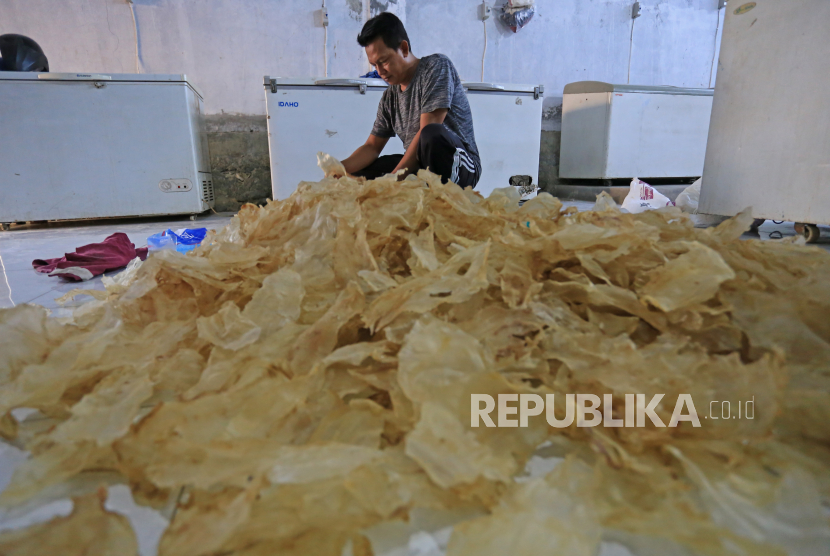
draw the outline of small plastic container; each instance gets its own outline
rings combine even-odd
[[[196,248],[199,245],[195,244],[190,245],[184,244],[178,244],[175,248],[177,252],[184,253],[186,253]]]
[[[165,249],[176,249],[176,242],[174,237],[164,232],[152,235],[147,238],[148,247],[150,251],[153,251]]]
[[[166,232],[167,235],[173,236],[177,245],[198,246],[204,239],[207,233],[207,228],[195,228],[191,229],[183,228],[175,231],[168,229]]]
[[[149,251],[153,251],[165,249],[174,249],[178,252],[182,253],[186,253],[194,249],[201,244],[207,232],[207,228],[187,229],[183,228],[175,231],[168,229],[163,232],[155,234],[147,238]]]

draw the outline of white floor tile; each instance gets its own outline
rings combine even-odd
[[[65,316],[70,309],[90,299],[84,295],[62,306],[53,301],[74,288],[104,290],[100,276],[85,282],[72,282],[36,272],[32,266],[32,260],[56,258],[75,251],[77,247],[101,241],[116,232],[124,232],[137,247],[147,246],[147,236],[169,229],[198,228],[218,229],[225,226],[233,215],[229,213],[199,217],[195,222],[185,218],[164,220],[86,221],[17,227],[5,232],[0,232],[0,308],[7,308],[24,303],[35,303],[49,308],[54,316]],[[117,274],[120,269],[106,274],[111,275]]]

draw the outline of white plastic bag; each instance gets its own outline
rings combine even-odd
[[[701,189],[702,178],[700,178],[678,195],[676,202],[676,206],[689,215],[696,227],[701,228],[717,225],[728,218],[724,216],[703,214],[698,214],[699,200]]]
[[[512,176],[509,181],[511,186],[513,186],[520,196],[519,204],[520,206],[525,202],[536,197],[539,191],[539,187],[535,184],[532,183],[532,176],[526,175],[519,175],[515,176]]]
[[[702,178],[700,178],[678,195],[676,202],[676,206],[684,212],[691,214],[696,214],[698,210]]]
[[[630,187],[630,191],[622,203],[621,207],[631,213],[637,213],[669,206],[674,206],[674,202],[646,183],[635,177],[631,182]]]

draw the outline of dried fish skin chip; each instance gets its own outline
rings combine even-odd
[[[72,416],[57,427],[51,437],[55,442],[65,443],[83,441],[94,441],[100,446],[105,446],[127,433],[133,420],[138,414],[141,404],[153,394],[153,383],[145,373],[131,373],[131,369],[126,371],[112,373],[96,385],[94,390],[82,398],[71,410]]]
[[[484,510],[479,504],[466,500],[459,500],[453,493],[446,491],[431,481],[427,473],[413,460],[406,456],[401,446],[383,450],[381,457],[350,472],[346,478],[344,485],[346,489],[359,505],[383,519],[412,519],[412,514],[424,509],[439,512],[443,510],[462,510],[479,514]]]
[[[532,369],[537,366],[541,353],[536,349],[543,337],[543,330],[549,326],[546,322],[535,313],[531,307],[510,309],[495,305],[489,305],[470,316],[468,320],[458,322],[457,326],[478,341],[492,358],[493,368],[501,371],[511,369],[516,370],[520,368]]]
[[[394,229],[401,229],[414,231],[423,218],[423,190],[420,186],[378,192],[361,203],[361,210],[366,222],[366,228],[367,232],[381,236],[391,236]]]
[[[300,377],[289,382],[285,379],[263,379],[236,390],[231,394],[211,394],[189,401],[162,404],[135,426],[134,431],[115,443],[115,449],[126,472],[142,476],[161,488],[176,488],[185,485],[193,485],[205,489],[223,485],[245,485],[248,476],[266,473],[284,442],[270,437],[275,429],[279,429],[283,419],[291,414],[309,395],[307,389],[314,387],[316,376]]]
[[[668,262],[661,268],[650,273],[649,280],[640,291],[642,298],[664,311],[676,310],[693,304],[705,302],[714,296],[722,283],[735,277],[735,273],[723,260],[717,252],[699,243],[689,243],[687,252]]]
[[[231,301],[227,301],[216,314],[210,317],[200,317],[197,321],[197,327],[201,338],[225,349],[236,351],[257,340],[261,333],[261,328],[252,321],[242,315],[237,305]]]
[[[444,488],[473,483],[481,478],[493,481],[507,482],[517,470],[517,463],[510,454],[500,453],[489,446],[480,443],[468,428],[468,424],[460,422],[455,415],[441,405],[431,402],[425,402],[420,409],[420,418],[412,432],[406,436],[406,454],[421,465],[435,483]]]
[[[62,296],[55,299],[55,302],[62,305],[80,295],[86,295],[100,301],[107,299],[109,294],[105,291],[89,289],[73,289]]]
[[[750,229],[751,225],[754,220],[751,208],[746,208],[733,217],[723,222],[715,227],[704,229],[704,234],[715,238],[721,242],[725,242],[737,240],[742,234]]]
[[[328,480],[297,484],[283,484],[263,488],[252,506],[250,519],[240,527],[223,548],[227,551],[244,550],[252,546],[261,547],[260,555],[267,547],[271,552],[294,554],[299,547],[311,546],[317,549],[323,550],[322,554],[332,554],[329,550],[332,545],[337,549],[333,555],[340,554],[347,539],[361,529],[373,525],[383,518],[376,508],[367,508],[356,499],[346,485],[348,480],[339,477]],[[296,542],[311,533],[319,537],[319,544],[304,541]]]
[[[591,490],[592,470],[584,463],[570,459],[557,467],[549,476],[513,486],[489,516],[461,523],[455,526],[447,551],[447,556],[469,556],[540,553],[560,556],[592,556],[598,551],[601,529],[597,513],[593,506],[590,498],[583,495]]]
[[[170,401],[193,386],[199,381],[205,366],[204,358],[196,351],[192,349],[181,349],[171,356],[162,359],[151,371],[150,377],[153,383],[154,394],[159,401]]]
[[[629,336],[634,333],[639,322],[638,318],[615,315],[614,313],[595,311],[588,308],[589,322],[596,324],[601,331],[607,335],[613,337],[623,334]]]
[[[238,550],[234,550],[234,554],[240,556],[270,556],[277,554],[288,556],[303,556],[311,554],[322,556],[341,556],[346,548],[351,535],[340,531],[333,531],[324,528],[307,530],[284,542],[263,542],[244,547]],[[352,545],[353,556],[374,556],[370,553],[361,552]]]
[[[336,174],[340,177],[345,176],[347,174],[344,167],[340,162],[330,155],[319,151],[317,155],[318,159],[318,165],[323,171],[326,177],[331,177]]]
[[[373,330],[380,330],[402,313],[411,312],[421,314],[431,310],[444,303],[454,304],[464,302],[489,284],[486,277],[486,267],[490,244],[489,242],[465,250],[455,255],[439,268],[427,275],[413,279],[406,283],[383,293],[369,306],[362,321]]]
[[[380,341],[376,342],[362,342],[348,345],[338,348],[325,358],[323,362],[326,366],[341,365],[346,365],[352,367],[360,367],[367,359],[371,359],[380,363],[396,363],[397,359],[394,354],[398,351],[395,343],[388,341]]]
[[[237,527],[246,521],[250,514],[251,505],[258,489],[258,481],[245,489],[228,489],[215,494],[197,490],[191,494],[189,501],[180,508],[173,520],[162,536],[158,549],[158,556],[197,556],[216,553],[233,534]]]
[[[332,262],[336,282],[339,287],[344,287],[348,282],[353,281],[362,272],[377,272],[379,267],[373,255],[371,247],[368,243],[365,225],[361,222],[356,229],[341,220],[338,226],[333,253]]]
[[[625,222],[628,226],[611,227],[606,225],[600,226],[590,222],[565,221],[569,224],[564,226],[559,230],[552,234],[551,238],[556,241],[565,249],[574,250],[598,247],[616,247],[632,241],[632,233],[637,243],[658,242],[660,235],[659,229],[638,220],[625,220],[620,218],[620,222]]]
[[[375,292],[381,292],[390,288],[396,287],[399,284],[392,278],[389,275],[379,271],[374,271],[362,270],[357,273],[362,280],[361,284],[365,284],[364,290],[366,293]]]
[[[302,277],[297,273],[289,269],[283,269],[268,276],[263,280],[262,285],[254,294],[251,300],[242,311],[242,316],[260,326],[262,338],[268,336],[289,322],[296,322],[301,315],[302,301],[305,294],[302,282]]]
[[[138,256],[127,265],[125,269],[114,276],[102,276],[102,281],[108,293],[113,294],[118,294],[123,292],[135,279],[139,269],[143,262]]]
[[[292,371],[297,374],[309,372],[315,364],[322,360],[336,348],[338,334],[343,326],[355,316],[361,312],[365,304],[365,298],[359,287],[354,282],[350,282],[344,290],[340,292],[336,300],[317,322],[301,333],[288,355],[289,364]]]
[[[121,332],[121,324],[109,307],[96,323],[88,329],[71,334],[64,341],[49,352],[44,361],[24,367],[14,381],[0,389],[0,413],[4,413],[17,407],[28,407],[40,409],[44,412],[65,410],[60,399],[67,390],[101,377],[108,372],[120,367],[121,363],[100,363],[108,358],[110,344]]]
[[[103,508],[107,493],[103,488],[96,493],[74,499],[73,512],[68,516],[55,518],[48,522],[34,525],[22,530],[5,531],[0,534],[0,553],[9,556],[29,556],[35,554],[59,554],[63,556],[134,556],[138,554],[138,546],[136,537],[128,521],[124,516],[109,512]]]
[[[699,487],[703,503],[717,524],[734,532],[737,536],[782,547],[789,554],[804,556],[822,553],[830,544],[830,525],[821,514],[821,502],[816,493],[816,483],[810,473],[795,466],[777,470],[777,477],[772,480],[764,475],[770,473],[750,463],[725,473],[712,460],[712,455],[701,451],[687,453],[676,447],[671,446],[666,449],[682,463],[690,479]]]
[[[267,248],[257,245],[253,245],[242,247],[238,245],[220,243],[215,248],[210,250],[207,255],[208,260],[220,268],[223,266],[231,267],[238,271],[249,269],[257,265],[263,259],[267,258],[270,252]]]
[[[33,455],[15,469],[8,487],[0,495],[0,506],[9,508],[21,505],[28,500],[37,496],[45,490],[71,478],[88,468],[103,455],[112,452],[107,448],[98,448],[94,442],[78,442],[76,443],[54,443],[41,448],[38,453]]]
[[[603,538],[625,545],[633,554],[649,554],[672,550],[676,553],[691,553],[718,556],[731,556],[737,552],[762,556],[785,556],[786,551],[769,543],[740,536],[714,522],[711,516],[702,509],[697,492],[689,491],[687,478],[680,479],[684,471],[676,466],[665,468],[655,459],[654,454],[649,454],[650,471],[646,473],[625,472],[625,480],[609,466],[596,466],[595,504],[604,524]],[[650,488],[657,485],[659,489]]]
[[[232,486],[240,487],[246,485],[251,477],[258,477],[267,471],[269,464],[276,456],[281,446],[280,442],[261,439],[231,439],[227,440],[215,440],[203,444],[189,443],[182,441],[170,441],[163,446],[164,452],[163,456],[145,458],[146,467],[142,470],[147,480],[160,489],[177,489],[188,484],[204,490]],[[119,457],[132,456],[136,452],[126,449],[118,449]]]
[[[369,463],[382,456],[379,450],[362,446],[334,443],[328,443],[324,445],[292,446],[285,446],[280,450],[268,475],[271,484],[295,484],[326,480],[337,477],[343,477],[355,468]]]
[[[0,376],[0,386],[15,379],[23,368],[27,365],[41,362],[56,345],[60,344],[69,331],[54,320],[49,318],[45,309],[32,305],[24,304],[14,308],[0,311]]]
[[[399,363],[398,380],[404,393],[413,401],[423,403],[435,399],[435,390],[454,386],[459,378],[471,373],[482,373],[494,368],[494,364],[491,357],[476,338],[466,333],[455,325],[427,316],[416,322],[399,353]]]
[[[326,415],[309,438],[309,443],[315,444],[330,442],[335,442],[377,449],[381,448],[386,420],[391,417],[384,414],[388,412],[382,407],[367,399],[359,399],[343,405],[339,410],[335,410]]]

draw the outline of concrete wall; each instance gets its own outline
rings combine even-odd
[[[0,0],[0,33],[18,32],[36,39],[46,51],[53,72],[186,73],[205,92],[219,209],[236,208],[241,202],[261,199],[269,190],[262,76],[324,76],[324,32],[317,15],[322,0],[134,0],[132,6],[125,0]],[[557,181],[562,88],[569,82],[587,79],[623,83],[629,81],[636,84],[705,87],[714,84],[713,64],[718,46],[718,0],[641,0],[642,16],[632,22],[630,15],[632,0],[537,0],[537,14],[529,25],[515,34],[492,18],[487,23],[487,52],[484,70],[484,81],[545,84],[541,181],[546,186]],[[485,26],[475,18],[478,0],[328,0],[328,76],[356,76],[369,70],[363,50],[354,41],[366,18],[384,11],[393,11],[405,22],[417,56],[440,52],[451,56],[463,80],[480,81]],[[138,29],[138,57],[132,12]]]

